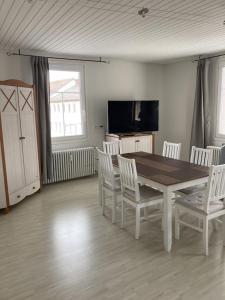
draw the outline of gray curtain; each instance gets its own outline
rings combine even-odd
[[[197,72],[196,87],[193,119],[191,137],[191,146],[195,146],[203,148],[211,144],[210,114],[209,95],[209,84],[208,80],[209,72],[209,61],[205,60],[198,60]]]
[[[52,155],[51,138],[50,115],[50,102],[49,79],[49,66],[48,59],[44,57],[31,57],[31,61],[33,76],[33,82],[35,86],[37,105],[37,110],[39,121],[40,144],[41,166],[42,180],[45,182],[52,177]]]

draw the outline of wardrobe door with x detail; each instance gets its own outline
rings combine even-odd
[[[20,201],[23,196],[22,194],[25,181],[24,175],[23,158],[21,139],[21,132],[19,110],[18,104],[18,100],[17,87],[13,86],[0,85],[0,105],[1,127],[3,140],[5,161],[6,165],[7,176],[8,190],[9,196],[13,203],[14,204]]]
[[[37,144],[36,128],[35,111],[34,102],[33,89],[25,87],[18,87],[18,91],[19,107],[21,124],[22,140],[23,153],[24,157],[25,181],[25,185],[28,186],[34,184],[34,185],[30,187],[32,193],[32,189],[40,188],[35,185],[35,182],[39,181],[39,170]]]

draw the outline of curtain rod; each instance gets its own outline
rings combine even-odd
[[[200,58],[198,59],[193,60],[193,62],[202,61],[200,60],[215,58],[223,56],[225,56],[225,52],[224,54],[220,54],[206,57],[201,57],[203,58],[198,57]]]
[[[87,59],[70,58],[57,57],[45,56],[44,57],[45,57],[49,59],[53,59],[66,60],[74,61],[89,62],[102,63],[109,64],[110,62],[111,61],[102,60],[102,57],[99,57],[99,60]],[[7,55],[10,56],[18,56],[35,57],[43,57],[43,56],[36,55],[26,54],[22,54],[19,49],[18,53],[12,52],[7,52]]]

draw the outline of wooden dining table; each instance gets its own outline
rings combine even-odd
[[[172,223],[173,193],[182,189],[192,187],[198,185],[207,183],[209,174],[209,168],[207,167],[199,166],[185,161],[168,158],[158,155],[141,152],[122,154],[123,157],[135,160],[137,169],[138,179],[141,183],[148,185],[163,192],[164,201],[163,214],[163,218],[164,228],[163,232],[164,236],[164,247],[167,252],[170,252],[172,247]],[[113,165],[118,168],[117,156],[113,156]]]

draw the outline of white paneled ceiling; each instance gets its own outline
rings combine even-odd
[[[160,61],[180,58],[186,56],[210,53],[225,50],[225,26],[223,22],[225,18],[225,0],[215,0],[93,0],[0,0],[0,47],[5,50],[42,51],[60,54],[127,58],[144,61]],[[138,15],[138,10],[146,7],[150,10],[145,18]]]

